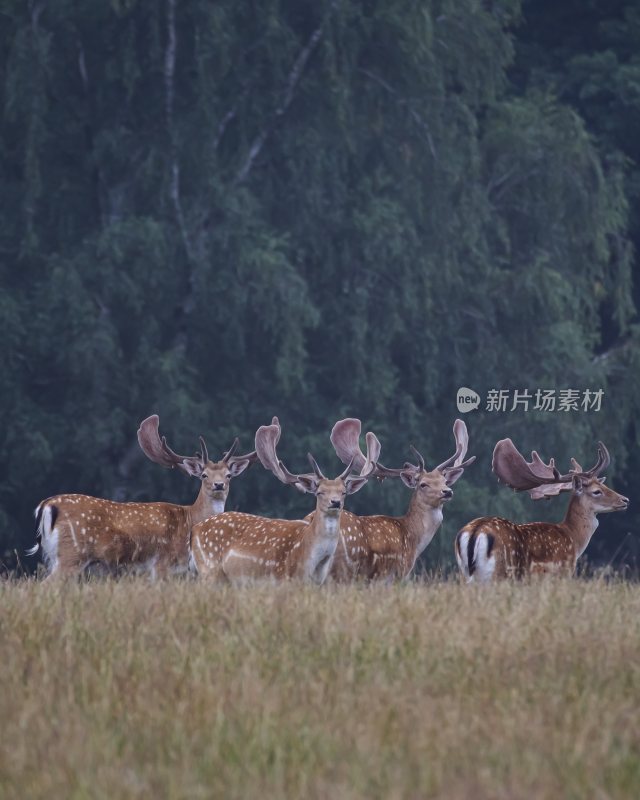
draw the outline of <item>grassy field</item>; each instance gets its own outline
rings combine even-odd
[[[231,589],[184,581],[153,584],[144,580],[53,585],[24,581],[0,583],[0,797],[5,798],[454,798],[640,798],[640,587],[633,584],[574,581],[473,588],[447,582],[381,587],[310,588],[292,585]]]

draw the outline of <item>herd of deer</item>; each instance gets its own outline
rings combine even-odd
[[[291,473],[276,454],[281,431],[278,419],[256,431],[254,452],[236,456],[238,439],[218,462],[210,461],[204,440],[200,436],[201,452],[193,458],[175,454],[159,434],[159,418],[155,414],[140,423],[138,442],[149,459],[167,468],[178,468],[201,481],[199,494],[191,507],[167,503],[120,503],[84,495],[62,494],[42,501],[35,511],[40,541],[29,553],[33,554],[41,546],[50,577],[76,575],[96,562],[110,569],[125,567],[143,568],[160,577],[189,570],[220,581],[240,582],[261,579],[300,579],[308,581],[399,580],[407,578],[442,522],[444,504],[453,497],[452,486],[476,457],[467,458],[468,432],[462,420],[454,422],[455,454],[430,471],[419,452],[412,448],[417,463],[406,462],[400,469],[385,468],[379,461],[381,445],[374,433],[366,433],[366,456],[360,448],[361,422],[350,417],[335,423],[329,439],[346,469],[334,479],[327,479],[310,453],[311,473]],[[559,524],[541,523],[517,524],[499,517],[480,517],[463,526],[455,538],[455,553],[460,572],[467,582],[487,582],[500,578],[519,578],[539,573],[572,574],[598,524],[597,513],[627,509],[629,500],[606,486],[601,475],[611,461],[606,447],[599,442],[597,463],[586,471],[572,458],[572,468],[564,475],[556,469],[553,459],[546,465],[534,450],[528,463],[508,438],[495,445],[492,466],[500,481],[517,491],[528,491],[534,500],[570,491],[571,497],[564,520]],[[302,520],[286,520],[224,511],[231,481],[257,460],[282,482],[317,497],[315,510]],[[358,516],[343,509],[346,496],[357,492],[371,479],[400,479],[412,493],[404,516]]]

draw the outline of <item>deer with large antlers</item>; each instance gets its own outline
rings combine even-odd
[[[271,425],[258,428],[255,441],[256,451],[262,465],[284,483],[316,496],[316,510],[312,520],[292,520],[274,519],[234,512],[226,512],[194,526],[191,539],[191,561],[199,574],[236,583],[259,579],[297,579],[322,584],[331,569],[338,542],[341,516],[346,496],[355,493],[366,483],[373,468],[358,475],[351,475],[351,464],[333,481],[324,476],[314,458],[308,454],[313,473],[291,474],[275,453],[281,432],[279,421],[275,416]]]
[[[241,456],[234,455],[238,445],[238,438],[218,462],[210,462],[204,440],[200,436],[201,452],[194,457],[180,456],[170,449],[164,437],[159,436],[159,417],[153,414],[142,422],[137,434],[140,447],[149,459],[167,468],[177,468],[201,481],[200,491],[194,503],[188,506],[162,502],[142,503],[134,502],[122,503],[80,494],[57,495],[40,503],[35,512],[42,551],[50,575],[66,576],[80,573],[90,564],[97,562],[110,568],[127,565],[148,569],[155,576],[163,576],[170,572],[186,571],[188,564],[190,531],[193,525],[223,511],[231,479],[242,473],[257,457],[255,451]],[[35,553],[40,545],[36,544],[28,553]]]
[[[575,459],[571,459],[572,467],[568,473],[561,475],[555,466],[554,458],[546,465],[534,450],[531,462],[527,462],[510,439],[498,441],[493,452],[492,468],[500,480],[516,491],[528,491],[533,500],[555,496],[563,492],[571,492],[571,498],[563,521],[557,524],[540,522],[518,524],[500,517],[483,517],[471,521],[460,530],[455,541],[455,552],[460,571],[467,581],[487,582],[502,578],[518,578],[539,574],[557,574],[572,575],[575,571],[577,560],[585,550],[598,525],[597,514],[625,510],[628,506],[629,500],[606,486],[600,475],[610,464],[610,456],[604,444],[599,441],[597,463],[590,469],[584,471]]]
[[[332,578],[340,582],[361,578],[366,580],[383,579],[406,579],[413,569],[418,558],[432,540],[442,522],[444,504],[453,497],[452,485],[461,477],[465,468],[474,461],[475,456],[465,460],[468,444],[468,435],[465,423],[456,419],[453,429],[456,446],[454,454],[432,470],[427,470],[423,458],[416,449],[412,448],[418,464],[407,462],[401,469],[390,469],[378,463],[381,446],[377,438],[371,431],[366,434],[367,456],[362,453],[359,443],[361,428],[360,419],[348,418],[335,423],[330,440],[343,463],[353,463],[353,467],[380,479],[398,478],[413,492],[407,512],[402,516],[358,516],[345,511],[341,520],[340,541],[331,573]]]

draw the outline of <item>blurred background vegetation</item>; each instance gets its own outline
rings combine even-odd
[[[456,389],[468,385],[484,396],[490,388],[604,388],[601,412],[472,412],[465,417],[477,462],[459,482],[427,561],[447,563],[457,526],[476,515],[501,512],[522,519],[562,517],[565,499],[537,505],[498,486],[489,469],[493,444],[504,435],[565,465],[572,454],[585,465],[595,459],[595,441],[603,438],[614,458],[609,481],[633,500],[629,513],[606,517],[588,552],[595,562],[633,562],[640,551],[638,498],[640,377],[638,248],[640,229],[640,7],[631,0],[422,0],[187,0],[1,0],[0,249],[0,409],[0,556],[8,566],[34,540],[33,507],[52,493],[81,492],[118,499],[192,501],[198,485],[146,461],[137,448],[135,431],[140,419],[156,411],[172,448],[192,454],[201,433],[217,455],[239,434],[243,450],[251,449],[254,430],[277,412],[283,425],[282,451],[291,469],[306,470],[305,452],[312,450],[328,474],[340,470],[327,438],[332,424],[343,415],[358,415],[383,441],[383,462],[395,467],[413,442],[432,466],[452,453]],[[255,467],[233,483],[228,508],[292,517],[314,505]],[[385,482],[349,500],[352,510],[402,512],[409,498],[406,488]]]

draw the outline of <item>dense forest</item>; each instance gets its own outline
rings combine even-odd
[[[594,563],[633,563],[640,553],[639,508],[640,304],[640,7],[631,0],[316,0],[57,0],[4,0],[0,5],[1,78],[0,353],[0,557],[7,567],[37,563],[19,554],[34,541],[33,507],[51,493],[80,492],[119,499],[191,501],[199,487],[184,476],[148,462],[137,447],[136,430],[141,419],[156,411],[172,448],[195,453],[201,433],[216,456],[238,435],[244,451],[251,449],[254,430],[278,413],[283,427],[281,449],[290,467],[304,471],[310,449],[328,474],[341,470],[327,437],[335,419],[356,415],[380,437],[384,463],[397,467],[413,443],[433,466],[452,453],[457,388],[472,387],[484,402],[465,417],[476,462],[459,481],[427,563],[449,563],[458,525],[483,513],[504,513],[522,519],[562,517],[565,498],[536,504],[497,485],[489,465],[493,444],[504,436],[565,466],[573,455],[585,465],[596,460],[596,440],[603,439],[614,457],[608,481],[632,499],[630,511],[605,518],[588,551]],[[233,483],[227,508],[294,517],[311,509],[314,502],[280,485],[258,465]],[[491,389],[603,389],[601,411],[486,410],[484,399]],[[408,499],[407,489],[390,481],[366,488],[349,502],[350,509],[401,512]]]

